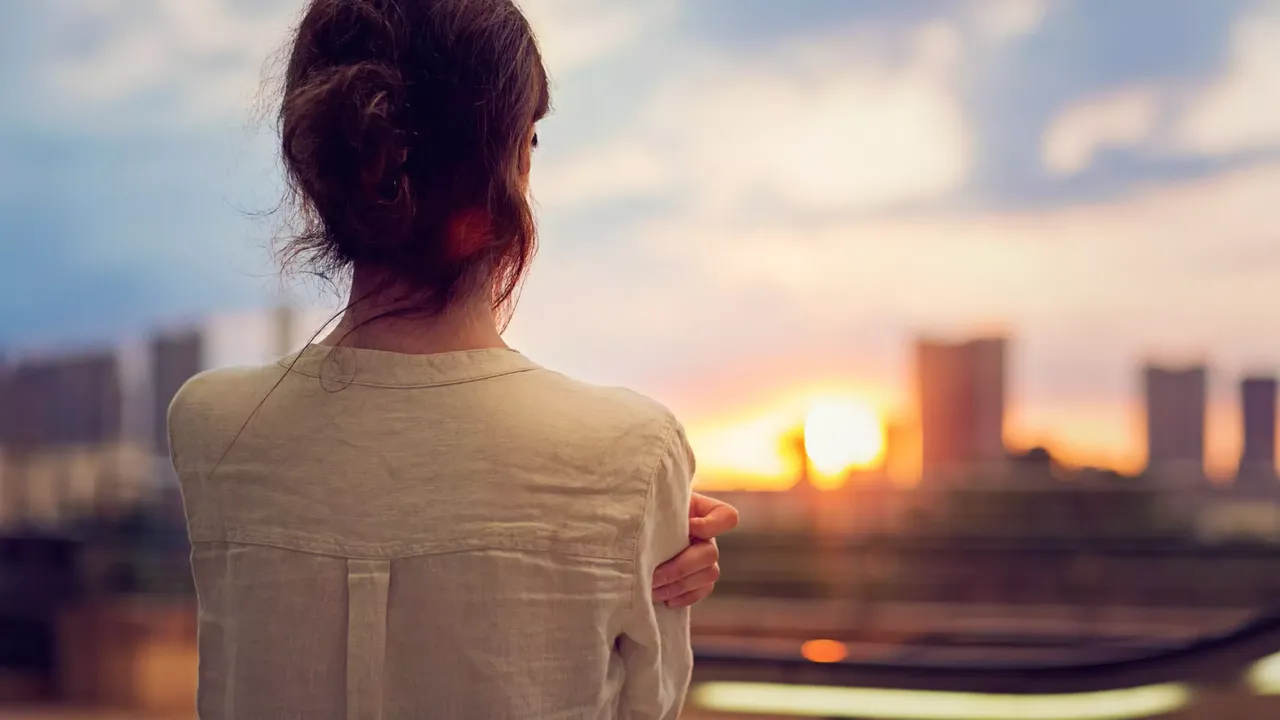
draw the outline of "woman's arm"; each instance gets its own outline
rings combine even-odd
[[[652,579],[660,563],[687,547],[691,533],[689,512],[692,477],[692,456],[682,430],[677,424],[672,430],[658,467],[653,474],[644,516],[637,539],[634,566],[633,594],[617,645],[625,670],[618,716],[632,720],[678,720],[693,670],[688,607],[671,607],[652,600]]]
[[[712,592],[720,574],[718,562],[719,552],[714,538],[735,528],[739,520],[738,511],[730,504],[693,492],[689,512],[690,546],[655,571],[653,582],[653,599],[674,608],[690,606],[708,597]]]

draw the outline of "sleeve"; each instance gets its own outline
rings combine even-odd
[[[688,519],[694,460],[683,430],[674,420],[651,480],[648,501],[637,541],[631,607],[618,645],[626,671],[619,716],[626,720],[674,720],[680,715],[690,680],[693,662],[688,608],[672,609],[652,601],[652,577],[657,566],[679,553],[689,544]]]

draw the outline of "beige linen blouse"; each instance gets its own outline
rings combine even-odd
[[[675,718],[684,698],[692,666],[687,612],[651,602],[652,571],[688,544],[688,507],[694,460],[681,427],[666,408],[629,391],[587,385],[542,368],[515,351],[501,349],[419,356],[314,345],[271,366],[210,371],[189,381],[170,407],[169,424],[173,460],[183,492],[199,603],[199,714],[204,720],[476,718]]]

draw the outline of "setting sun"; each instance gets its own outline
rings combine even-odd
[[[850,469],[870,466],[881,456],[884,448],[884,434],[880,419],[874,409],[864,403],[850,400],[824,400],[814,404],[806,416],[804,424],[804,438],[805,450],[814,468],[824,475],[835,475]]]

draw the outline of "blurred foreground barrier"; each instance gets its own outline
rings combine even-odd
[[[1099,692],[1052,695],[1015,695],[807,686],[755,683],[709,683],[695,688],[692,699],[697,706],[719,712],[831,718],[855,718],[882,720],[1130,720],[1169,716],[1190,706],[1192,699],[1191,689],[1181,684],[1168,684]]]
[[[710,711],[794,717],[936,720],[1116,720],[1144,718],[1280,718],[1280,615],[1267,615],[1226,633],[1198,639],[1176,648],[1095,662],[995,662],[982,660],[933,662],[904,659],[867,659],[814,662],[796,653],[737,653],[696,647],[695,686],[691,699],[695,707]]]
[[[0,535],[0,702],[31,702],[44,700],[54,694],[53,679],[56,661],[54,646],[55,629],[51,609],[70,601],[77,593],[76,560],[76,544],[64,538],[38,533]]]

